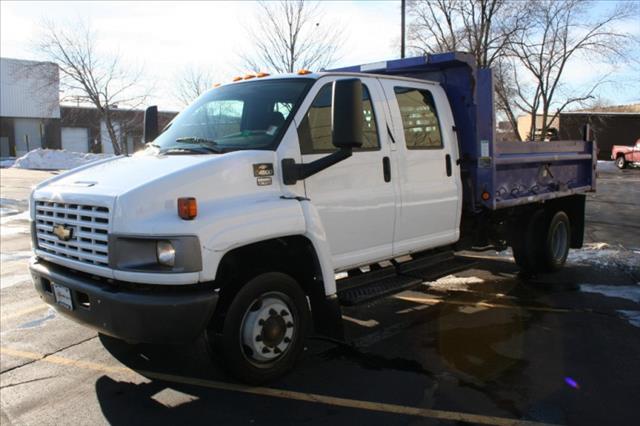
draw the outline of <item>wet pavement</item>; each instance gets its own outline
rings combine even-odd
[[[64,318],[41,303],[27,281],[3,285],[24,270],[24,260],[15,254],[28,251],[28,235],[2,232],[2,256],[0,392],[0,424],[128,424],[132,423],[193,424],[451,424],[629,424],[636,423],[640,378],[640,233],[625,232],[637,225],[640,202],[640,170],[624,170],[624,174],[613,171],[602,176],[597,200],[591,194],[588,205],[587,248],[573,253],[568,266],[560,273],[523,280],[507,253],[465,253],[479,261],[474,268],[403,293],[360,306],[343,309],[347,338],[345,343],[312,337],[295,371],[280,380],[260,389],[239,385],[210,360],[203,340],[188,346],[129,345],[97,334]],[[20,194],[5,196],[5,169],[2,173],[2,198],[19,199]],[[620,200],[619,190],[626,184],[625,193],[637,196]],[[23,171],[23,179],[40,180]],[[5,225],[19,228],[20,220]]]

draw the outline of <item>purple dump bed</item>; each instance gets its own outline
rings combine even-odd
[[[464,188],[464,207],[467,212],[476,212],[487,208],[492,210],[550,199],[595,190],[595,170],[596,160],[595,143],[591,141],[511,142],[496,143],[493,77],[491,69],[476,69],[472,55],[458,52],[452,52],[342,68],[331,71],[358,72],[403,76],[439,82],[447,94],[455,120],[455,130],[459,140],[460,163]]]

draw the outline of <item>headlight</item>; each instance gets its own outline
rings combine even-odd
[[[173,246],[170,241],[161,240],[157,242],[157,255],[158,263],[164,265],[173,267],[175,264],[176,252]]]
[[[181,273],[202,271],[201,247],[197,236],[162,236],[132,236],[112,234],[109,237],[109,264],[112,269],[131,272],[146,272]]]

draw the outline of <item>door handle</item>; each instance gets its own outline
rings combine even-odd
[[[452,171],[451,156],[448,154],[447,153],[445,157],[446,169],[446,173],[448,177],[452,176]]]
[[[391,178],[390,160],[389,157],[385,156],[384,158],[383,156],[383,169],[384,181],[386,182],[390,182]]]

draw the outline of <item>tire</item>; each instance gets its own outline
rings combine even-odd
[[[221,335],[214,342],[214,348],[220,355],[227,370],[238,379],[249,384],[260,384],[271,381],[283,375],[293,367],[303,348],[310,321],[310,313],[306,297],[299,285],[291,276],[277,272],[270,272],[261,274],[249,280],[240,290],[231,303],[225,317]]]
[[[522,271],[529,274],[533,274],[539,272],[538,256],[535,248],[540,246],[539,238],[539,233],[544,216],[544,210],[538,210],[528,215],[522,217],[515,225],[516,227],[513,232],[512,247],[515,261]]]
[[[546,226],[546,232],[542,233],[543,238],[538,249],[538,261],[539,267],[542,272],[554,272],[562,268],[566,262],[569,250],[571,238],[571,231],[570,222],[567,214],[562,211],[558,211],[553,216]]]
[[[548,213],[543,210],[538,210],[519,223],[514,231],[512,246],[515,260],[522,271],[528,274],[533,274],[557,271],[563,267],[567,259],[571,238],[570,222],[565,212],[558,211],[549,219]]]
[[[624,169],[626,166],[626,161],[624,156],[620,155],[616,158],[616,166],[620,169]]]

